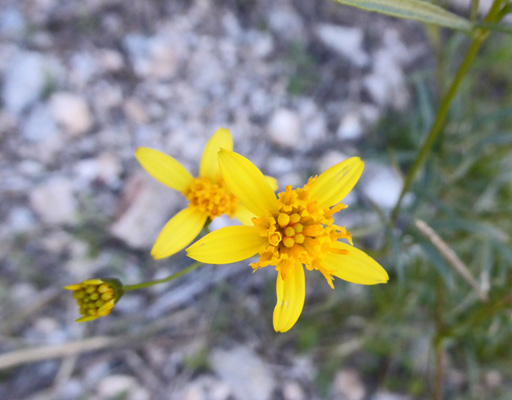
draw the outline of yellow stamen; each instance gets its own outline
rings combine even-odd
[[[209,178],[204,177],[200,177],[192,180],[190,184],[184,189],[182,193],[190,202],[189,207],[196,207],[212,219],[225,213],[233,218],[237,210],[237,198],[226,188],[223,180],[219,179],[215,182]]]
[[[302,188],[293,190],[291,186],[287,186],[285,191],[278,195],[277,210],[273,215],[253,219],[254,224],[260,229],[260,236],[268,237],[268,245],[260,250],[260,260],[251,266],[255,269],[262,268],[269,265],[274,265],[279,272],[283,280],[287,278],[287,271],[303,263],[308,270],[320,270],[331,287],[333,278],[330,272],[322,268],[323,260],[328,253],[342,254],[341,250],[336,249],[335,242],[340,239],[351,241],[351,235],[345,228],[334,225],[332,215],[346,207],[343,203],[338,204],[330,208],[319,207],[317,201],[309,199],[308,192],[315,182],[314,177]]]

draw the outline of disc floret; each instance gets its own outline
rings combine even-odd
[[[238,202],[236,198],[227,188],[221,177],[215,180],[204,177],[199,177],[192,180],[190,184],[181,192],[189,201],[189,207],[194,207],[212,219],[225,214],[233,218],[237,210]]]
[[[259,228],[259,235],[268,238],[268,243],[259,250],[260,260],[250,265],[255,269],[262,268],[269,265],[274,265],[285,281],[287,272],[298,264],[304,264],[308,270],[319,270],[326,278],[330,286],[333,286],[331,272],[323,266],[323,260],[328,253],[347,254],[347,250],[337,249],[333,244],[339,239],[347,239],[352,245],[351,234],[343,227],[334,225],[333,215],[348,206],[340,203],[332,207],[318,207],[318,201],[309,199],[308,192],[315,183],[316,177],[312,177],[303,188],[294,189],[289,185],[286,190],[278,195],[276,211],[271,215],[253,219],[254,224]]]

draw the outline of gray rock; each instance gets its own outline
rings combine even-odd
[[[125,242],[131,247],[145,249],[151,247],[160,231],[171,216],[171,210],[176,209],[172,199],[176,202],[181,196],[174,191],[149,177],[144,176],[142,173],[136,173],[126,184],[121,204],[122,208],[120,215],[110,228],[110,233],[117,238]]]
[[[20,206],[16,206],[10,210],[7,222],[10,232],[15,234],[20,233],[25,233],[30,231],[35,228],[36,224],[33,213],[27,208]]]
[[[110,375],[102,379],[97,386],[97,395],[98,400],[108,400],[114,398],[122,398],[126,400],[149,400],[151,396],[149,392],[142,386],[137,381],[133,376],[125,375]]]
[[[241,400],[265,400],[270,399],[276,383],[272,374],[269,368],[259,356],[249,348],[240,346],[229,350],[224,350],[216,349],[211,353],[210,360],[213,369],[231,388],[236,399]]]
[[[346,140],[353,140],[358,139],[362,136],[363,132],[363,128],[361,115],[357,112],[349,112],[343,116],[341,120],[338,128],[336,134],[339,139]]]
[[[297,382],[289,381],[288,382],[284,382],[283,385],[282,389],[284,400],[304,400],[307,398],[306,395],[301,387]]]
[[[55,177],[48,180],[37,186],[29,195],[30,204],[34,210],[45,223],[50,225],[72,224],[76,222],[77,203],[73,193],[72,182],[66,178],[60,177]]]
[[[175,75],[181,62],[185,56],[184,50],[185,50],[179,35],[167,35],[148,37],[137,34],[128,34],[124,41],[124,45],[128,51],[133,69],[138,76],[159,79],[169,79]]]
[[[81,89],[85,88],[88,83],[91,82],[94,77],[99,74],[100,70],[97,57],[91,53],[82,51],[74,54],[73,55],[70,60],[70,66],[69,79],[70,83],[73,87],[77,87]]]
[[[271,30],[282,39],[284,39],[288,41],[299,42],[304,38],[304,27],[302,19],[295,10],[292,5],[284,2],[275,3],[280,5],[278,5],[269,9],[269,13],[268,20]]]
[[[335,400],[362,400],[365,398],[366,390],[364,387],[358,372],[352,369],[346,369],[338,372],[335,377],[332,388],[333,398]]]
[[[84,98],[75,94],[67,92],[57,92],[52,95],[49,101],[49,107],[52,114],[55,119],[65,130],[71,137],[79,136],[87,132],[91,127],[93,123],[93,119],[88,105]]]
[[[46,105],[36,105],[31,111],[25,121],[22,131],[23,137],[32,142],[47,142],[55,140],[62,140],[60,133],[53,115]]]
[[[61,75],[61,68],[56,59],[36,52],[21,52],[12,58],[6,68],[2,93],[3,102],[6,110],[14,114],[19,114],[27,107],[39,99],[45,89],[58,80],[59,75]]]
[[[0,12],[0,35],[3,35],[8,38],[15,39],[20,38],[24,33],[26,29],[26,23],[25,19],[23,15],[19,9],[14,7],[8,7]]]
[[[364,40],[363,30],[359,28],[355,28],[343,27],[338,25],[328,24],[319,24],[315,31],[316,35],[324,45],[331,49],[353,64],[358,67],[364,67],[368,65],[370,61],[370,58],[368,54],[363,48],[363,38]]]
[[[123,57],[121,53],[115,50],[111,49],[101,49],[97,55],[99,64],[105,71],[110,72],[118,72],[123,69],[125,65]]]
[[[377,391],[371,398],[371,400],[409,400],[412,398],[411,397],[404,395],[394,393],[385,391]]]
[[[414,60],[424,50],[420,49],[413,51],[406,48],[400,39],[397,32],[392,29],[383,33],[383,44],[381,48],[376,51],[373,57],[373,61],[372,72],[364,79],[363,84],[368,91],[373,100],[380,106],[391,106],[396,109],[401,110],[407,106],[409,101],[409,93],[407,89],[405,75],[403,70],[404,66]]]
[[[397,175],[395,171],[390,166],[368,162],[367,162],[362,181],[362,189],[365,195],[373,202],[383,209],[390,209],[395,206],[403,186],[403,182],[401,177]]]
[[[300,146],[302,137],[301,122],[297,113],[288,109],[282,108],[275,111],[271,117],[267,128],[268,134],[273,143],[279,146],[287,148],[294,148]]]

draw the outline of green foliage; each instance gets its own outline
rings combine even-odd
[[[334,0],[337,2],[346,5],[357,7],[365,10],[372,11],[396,17],[417,20],[426,23],[436,24],[445,27],[466,31],[470,31],[473,27],[471,22],[434,4],[420,0]]]

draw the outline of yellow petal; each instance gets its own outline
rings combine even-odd
[[[364,162],[358,157],[353,157],[331,167],[321,174],[316,180],[309,193],[310,200],[317,200],[320,207],[330,207],[342,201],[355,185],[361,175],[364,168]]]
[[[151,251],[151,255],[156,259],[160,259],[171,256],[183,249],[195,239],[202,229],[207,219],[207,215],[194,208],[189,207],[181,211],[168,221],[160,233]]]
[[[270,176],[264,175],[266,176],[264,176],[266,180],[269,184],[269,185],[272,189],[275,192],[278,188],[278,183],[277,179]]]
[[[372,258],[362,251],[348,244],[341,242],[336,242],[336,248],[348,251],[348,254],[342,254],[328,253],[324,259],[324,267],[328,270],[335,276],[349,282],[366,285],[370,285],[382,283],[386,283],[389,279],[387,272]]]
[[[135,151],[135,155],[138,161],[151,176],[160,182],[178,191],[183,191],[193,178],[193,176],[178,161],[162,152],[150,148],[140,147]]]
[[[252,219],[257,216],[256,215],[250,211],[244,206],[240,203],[239,203],[237,207],[237,212],[236,210],[235,216],[241,223],[248,226],[252,226],[254,225],[252,221]]]
[[[64,287],[63,288],[63,289],[67,290],[76,291],[74,290],[79,290],[83,288],[82,284],[71,284],[73,285],[68,285]]]
[[[221,148],[232,150],[233,146],[233,142],[231,134],[229,130],[224,128],[219,128],[210,139],[204,148],[200,164],[199,173],[199,177],[207,177],[215,181],[220,174],[218,158],[218,153]]]
[[[292,328],[298,319],[302,311],[305,298],[305,276],[302,264],[298,263],[295,267],[290,269],[287,273],[286,280],[282,280],[281,273],[278,273],[276,286],[277,300],[273,315],[273,325],[276,332],[285,332]]]
[[[195,243],[187,249],[187,255],[191,258],[204,263],[213,264],[224,264],[237,262],[249,258],[258,252],[261,246],[268,242],[266,238],[259,235],[259,229],[253,226],[229,226],[215,231],[207,235]]]
[[[275,211],[277,198],[274,192],[262,173],[254,164],[244,157],[232,151],[222,149],[219,153],[219,162],[220,168],[223,178],[231,192],[240,200],[245,207],[258,216],[264,216]]]
[[[74,321],[77,322],[86,322],[94,320],[99,318],[99,316],[82,316],[82,317]]]

